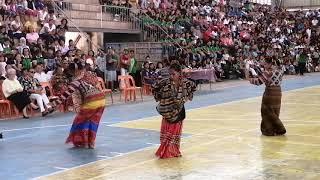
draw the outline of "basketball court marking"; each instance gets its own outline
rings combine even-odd
[[[319,163],[320,151],[316,142],[320,141],[319,123],[316,118],[319,110],[317,106],[312,106],[306,103],[306,99],[310,95],[302,96],[309,93],[320,94],[320,90],[319,86],[315,86],[296,90],[284,92],[281,118],[286,126],[288,131],[287,137],[270,137],[272,138],[261,137],[259,129],[260,118],[259,113],[259,109],[261,101],[261,97],[257,97],[200,108],[193,109],[187,112],[187,118],[184,125],[184,133],[191,134],[191,136],[183,139],[181,150],[184,156],[182,158],[166,160],[157,160],[153,155],[157,147],[154,146],[105,160],[101,160],[39,178],[40,179],[58,179],[63,177],[65,179],[126,179],[135,177],[159,179],[164,176],[176,175],[174,179],[196,177],[225,177],[225,179],[232,178],[231,172],[240,175],[240,179],[246,177],[250,179],[253,175],[256,177],[271,177],[280,172],[284,174],[287,178],[306,178],[310,177],[315,178],[319,177],[320,168],[319,166],[310,171],[306,168],[315,162]],[[137,129],[138,128],[159,131],[160,123],[159,116],[119,123],[111,126]],[[252,166],[256,169],[256,173],[248,174],[247,166]],[[285,167],[275,169],[271,166],[284,163]],[[172,167],[178,163],[180,165],[179,174],[175,171],[177,167]],[[311,101],[320,101],[320,96],[315,96]],[[298,106],[293,106],[296,104],[287,104],[287,101],[296,101]],[[292,163],[292,156],[295,157],[296,163]],[[308,172],[313,172],[314,176],[305,174]],[[293,171],[299,165],[300,171]],[[230,115],[235,119],[233,123]],[[247,117],[248,124],[243,117]],[[233,159],[236,154],[238,160]],[[308,121],[303,121],[304,116]],[[216,173],[218,169],[221,173]],[[226,117],[226,121],[222,120]]]

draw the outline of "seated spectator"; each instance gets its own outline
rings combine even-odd
[[[4,55],[5,54],[10,54],[12,50],[11,46],[12,48],[11,43],[9,38],[4,38],[4,44],[2,46]]]
[[[45,82],[49,82],[52,76],[52,72],[49,72],[45,73],[43,69],[43,65],[39,64],[38,64],[35,69],[35,72],[33,78],[37,79],[39,83],[40,82],[41,83]]]
[[[40,37],[45,38],[43,39],[50,37],[48,36],[53,35],[54,30],[56,30],[56,25],[55,27],[54,21],[53,19],[49,19],[48,23],[45,23],[41,30],[40,31]]]
[[[44,7],[40,9],[38,8],[37,8],[39,13],[38,17],[39,15],[39,20],[42,25],[45,23],[46,18],[48,15],[48,10],[47,6],[44,6]],[[37,0],[40,1],[42,0]]]
[[[55,22],[57,19],[56,15],[54,14],[54,10],[50,9],[48,12],[47,16],[46,17],[46,21],[49,22],[50,22],[50,20],[54,21],[51,23],[55,24]]]
[[[153,80],[151,81],[155,81],[155,79],[157,79],[156,67],[155,67],[154,63],[150,62],[152,63],[149,63],[149,77]]]
[[[39,39],[39,35],[36,31],[35,27],[30,27],[29,29],[29,33],[26,34],[26,38],[28,43],[32,44],[36,44],[38,39]]]
[[[193,69],[197,69],[201,66],[198,65],[200,64],[196,62],[198,61],[193,60],[191,63],[191,68]]]
[[[38,65],[40,64],[41,65],[45,65],[45,60],[43,56],[41,51],[39,49],[35,48],[34,47],[34,51],[33,55],[34,53],[33,62]]]
[[[28,70],[32,68],[32,57],[29,49],[28,48],[24,48],[23,50],[22,57],[22,66],[24,69],[28,69]]]
[[[50,103],[48,98],[41,85],[37,79],[33,78],[33,74],[36,72],[32,69],[29,70],[25,69],[24,68],[22,76],[19,80],[25,91],[29,93],[32,100],[36,100],[37,104],[39,107],[43,117],[54,111],[54,109],[48,104]]]
[[[13,69],[15,69],[17,74],[20,76],[20,72],[22,67],[22,59],[20,54],[18,52],[17,54],[9,56],[8,61],[7,59],[7,64],[11,65]]]
[[[11,25],[11,29],[13,33],[13,36],[17,38],[18,39],[19,39],[25,36],[26,35],[22,32],[23,28],[22,22],[20,20],[20,16],[17,16],[17,15],[13,17],[15,19],[9,24]]]
[[[158,62],[157,68],[158,67],[156,71],[158,78],[162,78],[160,79],[164,78],[163,79],[171,77],[170,76],[168,63],[167,65],[166,62],[162,63],[163,62]],[[163,66],[164,63],[166,66]]]
[[[17,48],[19,53],[22,54],[24,53],[25,49],[28,49],[30,52],[30,48],[27,44],[27,42],[25,38],[23,37],[21,38],[20,39],[19,46]]]
[[[25,17],[24,28],[25,30],[29,30],[29,29],[33,28],[37,29],[38,25],[38,22],[33,20],[32,17],[26,16]],[[27,32],[28,34],[28,31]]]
[[[64,33],[69,30],[68,24],[68,20],[64,18],[61,20],[61,22],[60,26],[59,24],[57,28],[61,29],[61,31],[62,29]]]
[[[4,58],[3,54],[0,54],[0,79],[4,80],[5,79],[6,71],[5,69],[7,65],[5,61],[5,56]]]
[[[19,82],[16,78],[16,71],[12,68],[7,71],[7,79],[4,80],[2,86],[2,90],[4,94],[5,97],[12,102],[16,106],[19,111],[23,113],[23,117],[27,119],[29,118],[28,114],[27,113],[27,104],[28,106],[31,102],[29,95],[23,88]]]
[[[145,84],[149,84],[149,85],[153,84],[153,80],[151,76],[149,62],[145,62],[143,66],[142,73],[141,71],[142,76],[142,80]]]
[[[57,60],[58,56],[57,55],[58,55],[60,51],[57,51],[56,55],[56,58],[54,52],[52,48],[49,48],[46,56],[45,63],[45,70],[48,71],[54,71],[56,68],[58,63]]]
[[[158,62],[156,68],[156,73],[158,74],[163,68],[163,63],[162,62]]]

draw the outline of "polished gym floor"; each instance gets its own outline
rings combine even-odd
[[[320,179],[320,74],[308,74],[303,77],[291,77],[286,79],[283,84],[283,93],[281,118],[287,129],[287,135],[279,137],[265,137],[260,134],[260,107],[263,88],[250,85],[246,82],[229,84],[222,88],[209,91],[204,88],[198,92],[193,101],[187,104],[187,118],[184,123],[182,145],[181,150],[184,155],[180,158],[161,160],[157,159],[154,155],[159,143],[159,132],[161,119],[155,111],[156,102],[152,101],[117,105],[107,107],[98,133],[96,150],[74,149],[64,143],[70,127],[74,114],[57,114],[44,118],[37,118],[29,120],[20,120],[0,121],[0,129],[4,129],[5,139],[0,141],[0,179],[55,179],[59,180],[76,179],[99,179],[132,180],[136,179],[157,180],[188,180],[199,179],[203,180],[218,179],[224,180],[233,179],[247,180],[256,179],[288,179],[292,180],[311,179]]]

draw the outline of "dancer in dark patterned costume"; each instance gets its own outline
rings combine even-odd
[[[281,86],[282,78],[284,73],[282,65],[278,62],[274,61],[270,58],[267,58],[265,65],[265,70],[263,71],[257,68],[256,69],[258,76],[250,78],[250,83],[256,85],[260,85],[264,83],[266,86],[262,101],[261,108],[261,115],[262,119],[261,126],[261,131],[263,135],[268,136],[276,136],[283,135],[287,132],[283,124],[279,118],[281,105],[281,96],[282,98]]]
[[[173,64],[170,68],[170,78],[162,79],[156,82],[153,86],[153,92],[155,99],[160,104],[157,106],[157,110],[163,117],[161,128],[161,133],[160,138],[161,144],[156,154],[159,158],[166,158],[179,157],[181,156],[180,147],[180,143],[183,121],[185,118],[185,112],[184,103],[189,100],[192,100],[193,96],[193,93],[196,89],[196,85],[191,81],[182,78],[182,73],[181,66],[177,64]]]

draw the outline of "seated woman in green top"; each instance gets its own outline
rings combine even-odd
[[[28,70],[32,68],[32,57],[30,53],[30,50],[28,48],[24,48],[23,50],[22,59],[22,66],[24,69],[28,69]]]

